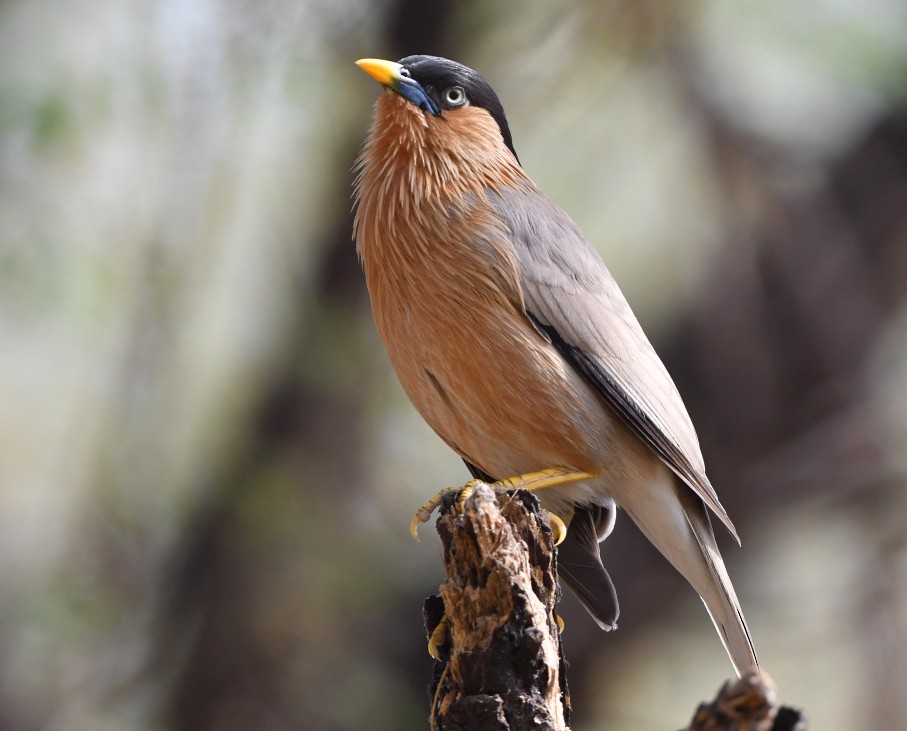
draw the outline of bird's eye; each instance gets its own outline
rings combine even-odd
[[[444,91],[443,96],[445,103],[452,107],[456,107],[464,105],[467,101],[465,92],[463,88],[458,86],[453,86]]]
[[[400,75],[407,78],[411,78],[411,74],[409,70],[405,67],[401,67],[399,71]]]

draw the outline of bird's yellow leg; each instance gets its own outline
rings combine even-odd
[[[427,523],[435,509],[439,507],[445,496],[450,493],[461,491],[469,495],[480,480],[472,480],[463,487],[447,487],[442,489],[434,496],[423,504],[416,512],[411,522],[410,531],[413,538],[418,541],[419,540],[417,531],[419,523]],[[461,507],[463,501],[461,498]]]
[[[532,491],[558,486],[593,478],[596,476],[592,473],[579,471],[564,467],[554,467],[509,478],[492,483],[492,488],[509,490],[524,489]]]
[[[534,491],[593,478],[594,474],[563,467],[555,467],[516,476],[490,483],[490,487],[496,490],[512,490],[523,489]],[[410,531],[414,539],[418,540],[418,524],[427,522],[434,511],[441,503],[446,494],[460,491],[459,506],[463,506],[477,484],[481,484],[481,480],[474,479],[461,488],[445,488],[419,508],[411,522]],[[552,516],[557,543],[561,542],[566,535],[567,529],[560,517]]]

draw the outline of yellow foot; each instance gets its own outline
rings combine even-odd
[[[417,542],[419,539],[417,530],[420,523],[427,523],[435,509],[439,507],[446,495],[450,493],[462,492],[461,496],[458,502],[461,509],[465,503],[465,501],[473,491],[475,486],[482,481],[473,479],[462,487],[446,487],[441,490],[433,497],[422,505],[416,512],[411,522],[410,529],[410,533]]]
[[[563,633],[565,626],[564,621],[560,615],[556,614],[555,616],[559,633]]]
[[[594,474],[563,467],[556,467],[516,476],[489,484],[494,490],[511,490],[524,489],[532,491],[553,487],[593,478]],[[453,487],[445,488],[419,508],[411,522],[410,531],[414,539],[418,540],[418,524],[427,522],[448,493],[462,491],[458,502],[461,508],[476,486],[483,481],[471,480],[463,488]],[[558,545],[566,535],[566,527],[561,519],[557,518],[559,524],[556,528],[556,538]]]
[[[437,661],[440,660],[439,646],[446,644],[449,625],[448,615],[444,613],[439,622],[432,632],[428,644],[428,651],[432,658]]]
[[[566,525],[560,517],[549,511],[542,511],[547,515],[556,546],[560,545],[566,537],[568,530]]]

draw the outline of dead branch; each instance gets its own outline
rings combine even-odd
[[[444,610],[449,621],[446,643],[441,648],[441,662],[436,665],[432,726],[442,730],[499,731],[530,729],[568,730],[570,707],[555,608],[559,593],[555,570],[555,551],[550,530],[542,518],[537,500],[530,493],[498,494],[481,484],[466,502],[462,513],[452,498],[444,502],[437,527],[442,540],[447,577],[440,589],[443,607],[438,600],[426,602],[425,612],[429,633],[436,627]]]
[[[808,722],[804,712],[785,706],[779,706],[774,682],[764,672],[758,673],[748,672],[734,682],[726,682],[712,702],[700,704],[691,723],[684,731],[807,731]]]

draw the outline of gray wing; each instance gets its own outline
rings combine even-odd
[[[518,190],[504,189],[488,198],[508,229],[519,263],[526,313],[549,338],[562,354],[588,381],[633,432],[710,507],[739,542],[737,533],[707,478],[697,436],[676,387],[652,347],[609,271],[578,227],[565,212],[531,184]]]

